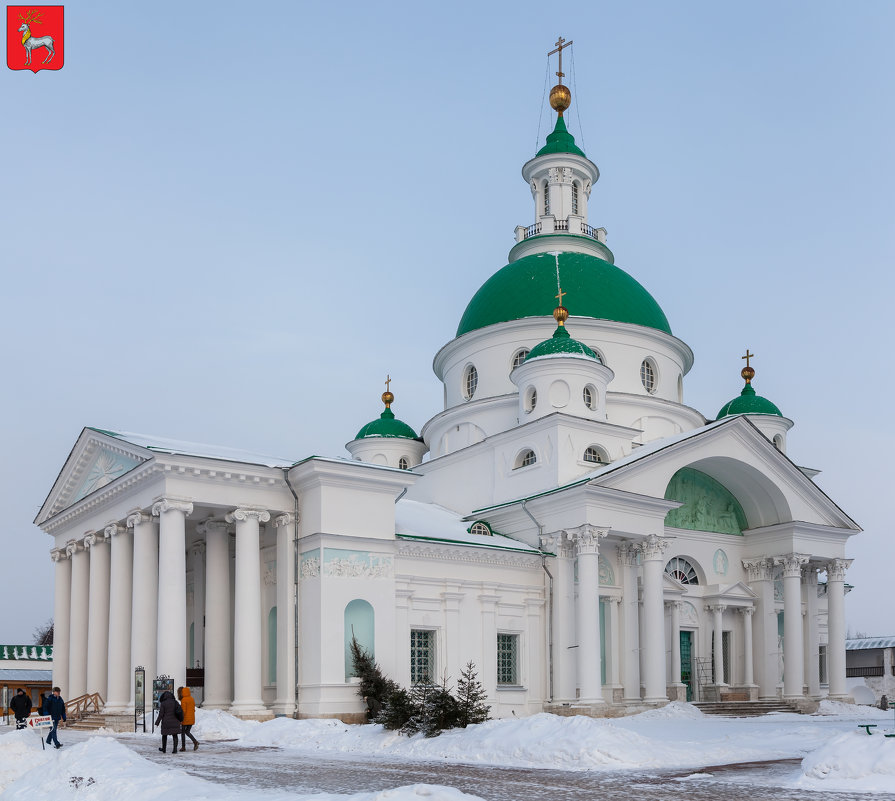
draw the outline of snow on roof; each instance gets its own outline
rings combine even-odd
[[[538,550],[522,542],[500,534],[488,535],[471,534],[468,530],[471,524],[463,520],[461,516],[441,506],[404,499],[398,502],[395,509],[396,527],[396,536],[405,539],[435,540],[449,543],[491,548],[496,548],[539,553]]]
[[[270,467],[291,467],[297,460],[261,454],[227,447],[171,439],[131,432],[117,432],[101,429],[91,429],[127,442],[133,445],[155,451],[174,454],[218,459],[228,461],[262,465]]]
[[[857,650],[874,649],[891,648],[895,647],[895,636],[887,637],[871,637],[846,639],[846,650]]]

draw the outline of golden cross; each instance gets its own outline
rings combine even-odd
[[[561,85],[564,74],[562,71],[562,50],[567,47],[569,47],[574,43],[571,41],[567,42],[560,36],[555,44],[558,46],[553,50],[548,53],[548,58],[555,53],[559,53],[558,60],[558,70],[556,73],[559,79]]]
[[[755,354],[750,353],[748,348],[745,356],[741,357],[741,358],[746,360],[747,364],[747,368],[750,367],[749,361],[750,359],[755,357]]]
[[[569,293],[567,293],[562,291],[561,287],[557,286],[559,291],[557,296],[554,296],[559,299],[559,305],[562,306],[562,296]]]
[[[389,387],[390,383],[390,375],[387,375],[387,379],[385,383],[387,391],[390,391]]]

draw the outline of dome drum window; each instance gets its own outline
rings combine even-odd
[[[679,557],[674,557],[666,564],[664,572],[671,576],[682,584],[687,585],[699,585],[699,580],[696,571],[692,564],[686,559]]]
[[[535,408],[537,404],[537,391],[535,387],[530,387],[526,390],[524,402],[524,409],[526,413],[531,413]]]
[[[409,459],[405,456],[399,457],[398,465],[399,469],[405,470],[409,470]]]
[[[483,536],[493,536],[493,532],[489,524],[484,521],[477,521],[472,524],[468,530],[468,533]]]
[[[573,182],[571,187],[572,195],[571,199],[572,215],[579,215],[579,191],[577,182]]]
[[[640,368],[640,375],[642,384],[648,393],[655,394],[657,387],[657,371],[654,362],[650,359],[644,359]]]
[[[511,370],[516,368],[523,364],[530,352],[529,348],[522,348],[515,353],[513,357]]]
[[[477,388],[478,378],[477,370],[475,366],[471,364],[466,367],[463,376],[463,393],[465,398],[469,400],[473,397]]]
[[[591,385],[586,385],[583,389],[582,394],[582,398],[585,406],[592,411],[596,411],[598,407],[598,394],[596,388]]]
[[[609,461],[606,452],[598,446],[590,446],[584,450],[583,461],[596,464],[608,464]]]
[[[518,469],[532,465],[537,462],[536,454],[530,449],[525,449],[517,457],[513,469]]]

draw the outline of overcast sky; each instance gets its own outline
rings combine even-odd
[[[651,291],[697,359],[685,382],[685,401],[710,418],[742,388],[740,354],[752,349],[756,389],[795,421],[787,452],[798,463],[823,470],[816,482],[865,529],[851,540],[847,622],[852,631],[895,635],[888,592],[895,563],[890,516],[893,377],[889,362],[892,337],[894,3],[888,2],[529,3],[502,3],[66,3],[65,69],[37,74],[4,70],[0,79],[0,264],[4,278],[1,500],[5,560],[0,592],[0,643],[30,642],[32,629],[52,615],[51,539],[31,523],[83,426],[139,432],[301,458],[310,454],[346,455],[343,445],[380,412],[384,376],[392,375],[396,414],[417,430],[442,407],[442,389],[430,367],[478,287],[505,263],[515,225],[534,222],[530,191],[519,175],[551,124],[544,103],[546,56],[559,34],[575,42],[565,66],[573,91],[569,127],[602,174],[590,201],[590,223],[607,228],[617,263]]]

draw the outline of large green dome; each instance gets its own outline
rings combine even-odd
[[[671,334],[670,326],[664,313],[652,296],[633,278],[622,270],[606,261],[588,254],[565,252],[559,254],[559,276],[562,287],[576,316],[601,319],[644,326]],[[458,327],[457,337],[493,324],[529,317],[549,316],[554,308],[557,283],[557,262],[553,253],[542,253],[527,256],[509,264],[493,275],[478,291],[467,306]]]
[[[751,383],[746,383],[740,395],[723,406],[717,415],[717,419],[740,414],[758,414],[783,416],[778,407],[766,398],[757,395]]]

